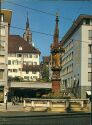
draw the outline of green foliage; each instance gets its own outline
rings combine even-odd
[[[20,82],[24,80],[22,79],[24,78],[17,76],[13,77],[8,77],[8,82],[12,82],[12,81],[16,82]]]
[[[42,70],[42,75],[41,73],[42,77],[42,80],[46,82],[49,82],[49,67],[48,66],[44,64]]]

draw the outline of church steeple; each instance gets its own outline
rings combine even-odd
[[[28,16],[28,12],[27,15],[26,27],[25,31],[23,35],[24,40],[30,43],[31,45],[32,43],[32,34],[30,30],[29,20]]]
[[[29,28],[29,23],[28,12],[27,14],[27,18],[26,25],[26,29]]]

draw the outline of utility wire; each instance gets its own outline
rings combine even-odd
[[[50,36],[54,36],[51,34],[46,33],[33,30],[30,30],[33,32],[45,35]],[[19,29],[25,31],[26,29],[14,26],[11,25],[10,27],[12,28]]]
[[[19,4],[17,4],[17,3],[6,0],[4,1],[7,2],[7,3],[15,5],[23,8],[35,11],[41,13],[47,14],[52,16],[56,16],[56,14],[51,13],[37,9],[31,8],[30,7]],[[73,22],[73,19],[72,18],[68,18],[63,16],[61,17],[67,20],[72,20]]]
[[[31,30],[33,32],[45,35],[50,36],[54,36],[54,35],[42,32]],[[78,41],[86,43],[90,43],[87,41],[83,41],[75,39],[68,39],[71,41]],[[11,26],[9,26],[12,28],[20,29],[23,30],[27,30],[19,27]],[[62,39],[61,42],[62,44]],[[60,38],[61,38],[61,37],[60,36]]]
[[[22,4],[17,4],[17,3],[6,0],[3,2],[6,2],[20,7],[24,7],[23,8],[35,11],[42,13],[48,14],[49,15],[56,16],[56,15],[48,12],[36,9],[28,7],[29,6],[20,5]],[[54,36],[55,35],[49,34],[42,32],[31,30],[33,32],[46,35],[50,36]],[[13,26],[9,26],[12,28],[20,29],[21,30],[26,30],[24,29],[19,27]],[[74,40],[76,41],[85,42],[86,43],[90,43],[86,41]],[[70,18],[62,17],[67,19],[70,20],[68,19],[73,20]],[[73,40],[75,39],[71,39],[69,40]],[[79,9],[80,9],[80,8],[79,7]]]
[[[52,37],[53,36],[54,38],[54,35],[42,32],[31,30],[33,32],[40,34],[46,35],[47,36],[51,36]],[[88,41],[84,41],[75,39],[69,39],[69,41],[78,41],[86,43],[90,43]],[[26,29],[14,26],[12,26],[10,25],[11,28],[18,29],[25,31]],[[7,27],[9,26],[5,25],[3,26],[7,26]],[[61,43],[62,45],[62,41],[61,39]],[[60,38],[61,38],[61,37],[60,36]]]
[[[5,1],[5,2],[18,6],[23,8],[31,10],[42,13],[47,14],[54,16],[57,16],[55,14],[49,13],[45,11],[40,10],[28,7],[29,6],[20,5],[22,4],[17,4],[17,3],[6,0]]]

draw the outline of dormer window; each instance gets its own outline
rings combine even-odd
[[[19,50],[22,50],[22,47],[20,45]]]

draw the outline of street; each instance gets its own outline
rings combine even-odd
[[[26,113],[22,112],[9,112],[3,113],[4,112],[0,113],[0,125],[91,125],[91,117],[90,113],[76,113],[78,114],[73,113],[69,114],[53,113],[32,112],[24,112]]]

